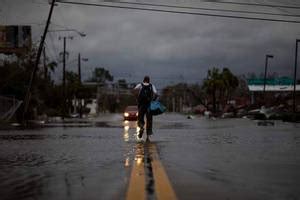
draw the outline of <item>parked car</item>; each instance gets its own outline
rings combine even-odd
[[[124,115],[124,120],[133,121],[137,121],[138,117],[138,107],[135,105],[130,105],[132,106],[128,106],[125,108]]]

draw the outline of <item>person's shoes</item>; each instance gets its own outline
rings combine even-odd
[[[150,137],[151,136],[147,135],[146,140],[146,142],[150,142]]]
[[[139,135],[137,135],[139,139],[141,139],[143,135],[144,128],[142,127],[141,126],[138,134]]]
[[[147,130],[147,135],[150,135],[148,136],[153,135],[153,131],[151,130]]]

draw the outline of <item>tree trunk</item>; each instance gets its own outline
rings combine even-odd
[[[213,113],[216,113],[216,88],[214,85],[212,93],[212,96],[213,100],[212,98],[213,102],[212,101],[213,104]]]

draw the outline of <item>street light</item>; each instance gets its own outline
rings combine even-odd
[[[86,37],[86,34],[83,32],[81,32],[75,29],[59,29],[55,30],[50,30],[47,32],[75,32],[82,37]]]
[[[269,54],[267,54],[265,60],[265,66],[264,81],[263,94],[264,100],[265,98],[265,94],[266,82],[267,74],[268,60],[270,58],[274,58],[274,56]]]
[[[293,96],[293,111],[295,114],[296,110],[296,92],[297,76],[297,65],[298,49],[298,44],[300,41],[300,39],[296,39],[295,57],[295,61],[294,74],[294,81]]]
[[[54,1],[54,6],[57,6],[59,4],[55,3],[55,1],[59,1],[57,0]],[[48,3],[51,4],[53,2],[50,0],[48,0]]]

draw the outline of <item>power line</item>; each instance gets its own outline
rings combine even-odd
[[[265,21],[278,22],[291,23],[295,23],[299,24],[300,22],[300,21],[296,20],[292,20],[274,19],[268,18],[252,17],[248,17],[233,15],[226,15],[216,14],[204,13],[194,12],[180,11],[168,10],[151,8],[139,7],[124,6],[110,5],[105,4],[87,3],[80,2],[66,1],[58,1],[57,3],[65,4],[69,4],[87,6],[105,7],[112,8],[116,8],[125,9],[138,10],[149,11],[167,13],[179,14],[196,15],[204,16],[217,17],[226,18],[241,19],[250,20]]]
[[[45,3],[43,0],[43,2],[39,2],[35,0],[31,0],[32,3],[35,4],[39,4],[44,5],[49,3]]]
[[[9,8],[7,1],[6,3],[6,0],[2,0],[4,1],[0,3],[3,5],[1,5],[0,12],[0,17],[2,18],[0,22],[0,23],[5,24],[7,21],[7,16],[6,18],[7,12],[11,11],[10,10],[10,6]],[[3,9],[4,8],[6,9]]]
[[[209,2],[217,4],[229,4],[236,5],[251,6],[268,7],[276,8],[280,8],[295,9],[300,9],[300,7],[298,6],[288,6],[272,4],[268,4],[254,3],[237,2],[229,1],[212,1],[208,0],[204,2]]]
[[[159,7],[174,8],[184,9],[199,10],[212,11],[225,12],[236,13],[251,14],[268,15],[272,16],[276,16],[295,17],[300,17],[300,15],[292,14],[271,13],[269,12],[261,12],[247,11],[241,10],[223,9],[205,8],[201,7],[185,6],[178,6],[167,4],[160,4],[144,3],[134,2],[122,1],[116,2],[112,1],[108,1],[111,3],[124,4],[132,5],[151,6]]]

